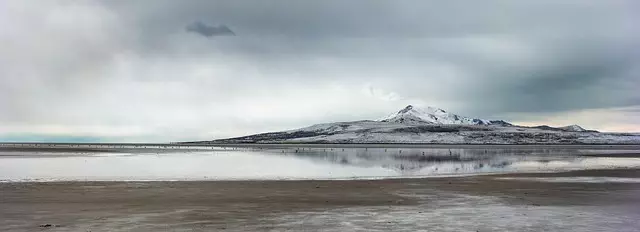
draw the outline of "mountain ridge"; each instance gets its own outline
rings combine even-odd
[[[501,125],[511,124],[500,120],[488,120],[475,118],[471,118],[448,112],[442,109],[434,107],[429,107],[422,108],[411,105],[405,106],[405,108],[382,119],[379,121],[385,122],[408,123],[419,123],[442,124],[478,125],[489,125],[493,124],[493,121],[502,121]]]
[[[419,108],[410,105],[379,120],[364,120],[315,124],[310,126],[292,130],[257,134],[232,138],[207,141],[191,142],[208,144],[223,143],[411,143],[434,144],[640,144],[640,135],[609,133],[602,133],[591,130],[587,130],[577,125],[571,125],[563,127],[552,127],[544,125],[531,127],[515,125],[502,120],[489,120],[473,118],[458,115],[435,107]]]

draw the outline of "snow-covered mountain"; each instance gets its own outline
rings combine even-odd
[[[318,124],[303,128],[287,131],[266,133],[219,140],[194,142],[207,144],[212,143],[422,143],[445,144],[586,144],[640,144],[640,135],[636,134],[612,133],[601,133],[591,130],[587,130],[577,125],[562,127],[539,126],[533,127],[518,126],[501,120],[486,120],[461,116],[438,108],[431,107],[419,108],[410,105],[380,120],[367,120]]]
[[[587,130],[578,125],[573,124],[573,125],[566,126],[564,127],[560,127],[560,129],[562,129],[566,131],[579,132],[586,132]]]
[[[492,121],[474,118],[470,118],[451,113],[439,108],[431,107],[420,108],[409,105],[407,107],[380,120],[382,122],[402,123],[411,124],[422,124],[426,123],[431,124],[447,124],[470,125],[489,125],[493,124]],[[494,121],[503,125],[507,125],[508,123],[501,121]]]

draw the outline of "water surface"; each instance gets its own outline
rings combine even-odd
[[[614,156],[619,150],[546,149],[542,148],[515,149],[457,149],[439,148],[435,149],[415,148],[334,148],[330,147],[300,148],[293,147],[281,148],[233,148],[211,147],[192,149],[168,149],[160,147],[150,147],[133,151],[125,148],[102,151],[63,152],[7,151],[0,152],[0,180],[7,181],[107,180],[264,180],[287,179],[358,179],[381,178],[428,177],[523,172],[553,172],[573,170],[598,169],[640,168],[640,158]],[[634,150],[624,150],[625,154],[639,154]]]

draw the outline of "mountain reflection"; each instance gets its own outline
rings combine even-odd
[[[303,149],[295,149],[283,150],[276,154],[287,156],[291,156],[320,162],[361,167],[381,167],[394,170],[403,175],[461,174],[483,172],[504,172],[513,170],[512,164],[519,162],[527,162],[530,168],[535,168],[536,164],[541,168],[553,161],[576,162],[585,159],[578,150],[554,149],[409,149],[359,148],[344,149],[340,148],[307,148]]]

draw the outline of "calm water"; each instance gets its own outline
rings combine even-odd
[[[640,153],[632,150],[527,149],[453,149],[395,148],[391,149],[379,148],[330,148],[285,148],[281,149],[237,148],[211,148],[195,150],[164,150],[155,148],[106,152],[63,153],[59,152],[0,152],[0,180],[5,181],[97,180],[227,180],[250,179],[262,180],[267,179],[332,179],[419,177],[515,172],[543,172],[590,169],[640,168],[640,158],[622,157],[593,157],[594,154]]]

